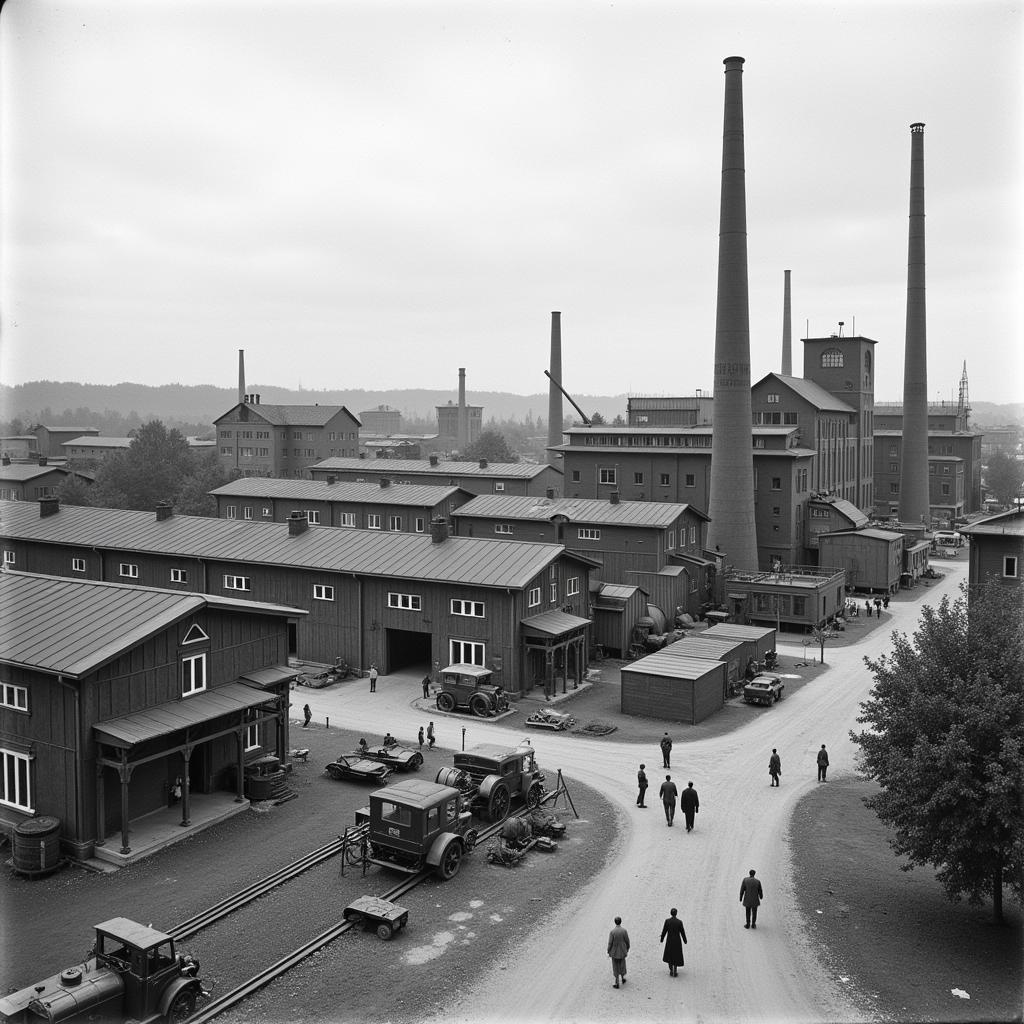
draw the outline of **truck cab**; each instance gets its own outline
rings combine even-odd
[[[449,712],[465,708],[478,717],[493,716],[509,708],[509,699],[502,687],[491,682],[492,671],[481,666],[456,663],[441,670],[436,704],[440,711]]]

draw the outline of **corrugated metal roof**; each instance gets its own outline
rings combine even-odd
[[[959,533],[970,536],[1021,536],[1024,532],[1024,510],[1011,509],[957,528]]]
[[[129,715],[94,723],[93,729],[102,741],[120,747],[127,747],[197,725],[204,722],[276,700],[276,695],[235,681],[191,696],[152,707]]]
[[[602,598],[610,598],[618,600],[627,600],[639,591],[645,593],[640,587],[633,585],[629,585],[605,583],[600,586],[600,588],[598,596]]]
[[[685,503],[624,501],[616,503],[594,499],[562,498],[549,498],[503,495],[482,495],[474,498],[455,511],[452,515],[480,518],[497,518],[536,521],[546,521],[555,515],[564,516],[571,522],[663,528],[670,526],[689,509],[700,518],[709,519],[703,512]]]
[[[84,435],[61,443],[61,447],[70,447],[74,446],[104,448],[127,449],[131,446],[132,437],[121,437]]]
[[[460,488],[450,485],[410,484],[390,484],[383,488],[376,482],[339,481],[333,484],[320,480],[287,479],[264,477],[245,477],[231,482],[208,492],[214,496],[247,498],[268,498],[301,501],[309,500],[343,502],[380,502],[395,505],[427,506],[436,504],[460,492]]]
[[[481,467],[478,462],[439,460],[436,466],[428,460],[393,459],[382,460],[334,457],[323,460],[309,468],[318,472],[343,471],[350,472],[385,473],[389,475],[408,474],[418,474],[458,476],[497,477],[531,479],[551,469],[560,475],[562,470],[542,463],[488,463],[486,467]]]
[[[181,516],[158,521],[154,513],[63,505],[58,513],[41,519],[37,503],[2,501],[0,505],[0,536],[61,544],[79,548],[97,547],[120,551],[137,551],[244,564],[278,565],[366,575],[501,587],[521,588],[566,550],[562,545],[473,538],[452,537],[435,544],[429,535],[313,527],[291,537],[288,525]]]
[[[13,463],[9,465],[0,466],[0,481],[9,482],[23,482],[37,478],[48,473],[56,472],[66,474],[71,472],[63,466],[45,465],[41,466],[35,463]]]
[[[713,672],[720,671],[721,661],[694,657],[688,657],[670,654],[673,645],[670,646],[622,667],[620,671],[623,675],[634,672],[641,674],[688,680],[698,679]]]
[[[717,637],[707,636],[706,632],[699,635],[687,636],[666,647],[665,650],[681,657],[693,657],[719,661],[724,657],[740,648],[746,641],[736,638]]]
[[[250,602],[115,583],[81,580],[7,571],[0,574],[0,661],[76,678],[96,670],[101,665],[182,618],[208,606],[241,608],[253,612],[298,616],[304,611],[260,602]]]
[[[343,406],[327,405],[282,405],[255,403],[238,403],[213,422],[219,422],[242,404],[253,415],[275,426],[322,426],[340,412],[344,411],[358,424],[358,419]]]
[[[590,620],[569,613],[556,610],[551,610],[521,620],[522,631],[527,634],[540,634],[550,636],[559,636],[590,625]]]
[[[773,627],[759,627],[743,625],[732,623],[720,623],[705,630],[700,636],[705,637],[725,637],[750,641],[755,641],[765,639],[776,632]]]
[[[855,410],[848,404],[837,398],[814,381],[799,377],[784,375],[777,373],[769,373],[762,381],[772,377],[789,388],[802,398],[820,410],[827,411],[839,411],[854,414]]]
[[[819,541],[834,536],[860,536],[887,541],[891,541],[897,539],[902,539],[903,534],[896,532],[873,527],[863,528],[865,529],[851,530],[840,530],[819,534]]]

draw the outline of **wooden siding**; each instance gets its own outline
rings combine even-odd
[[[886,591],[893,593],[898,589],[902,567],[903,537],[887,539],[854,533],[819,537],[821,564],[843,568],[846,572],[848,585],[855,590],[862,590],[874,593]]]
[[[660,720],[696,724],[704,720],[724,706],[723,694],[726,686],[727,667],[724,662],[707,661],[708,671],[696,679],[683,679],[658,675],[625,667],[621,669],[621,709],[623,713]]]

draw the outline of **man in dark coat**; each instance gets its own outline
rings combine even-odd
[[[645,771],[645,765],[641,764],[637,774],[638,787],[637,806],[642,808],[646,808],[645,799],[645,794],[649,784]]]
[[[826,781],[827,771],[829,763],[829,759],[825,744],[822,744],[816,758],[817,764],[818,774],[817,778],[819,782]]]
[[[680,806],[684,813],[686,822],[686,832],[692,831],[694,826],[694,816],[699,810],[699,799],[696,791],[693,787],[694,785],[691,780],[680,796]]]
[[[769,772],[771,779],[770,785],[774,787],[779,786],[779,777],[781,774],[781,759],[777,752],[777,748],[773,748],[768,767]]]
[[[760,880],[756,879],[754,869],[750,869],[748,877],[742,879],[739,898],[745,909],[746,922],[744,927],[756,929],[756,923],[758,907],[763,897],[763,892]]]
[[[615,925],[609,934],[607,949],[607,955],[611,957],[614,980],[613,988],[619,989],[620,977],[623,986],[626,982],[626,959],[630,946],[630,940],[627,931],[621,925],[621,917],[615,916]]]
[[[663,768],[670,768],[670,758],[672,746],[672,741],[667,732],[665,732],[660,742],[660,746],[663,757]]]
[[[663,803],[668,827],[672,827],[676,807],[677,793],[677,787],[671,780],[671,776],[666,774],[665,781],[661,786],[659,793]]]
[[[422,693],[424,699],[429,699],[429,691],[431,680],[430,675],[425,675],[422,681]]]
[[[669,965],[670,976],[677,976],[677,968],[684,965],[682,944],[688,943],[683,924],[677,916],[677,909],[673,907],[670,911],[670,917],[665,920],[660,939],[666,943],[662,961]]]

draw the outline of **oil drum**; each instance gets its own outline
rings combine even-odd
[[[12,853],[12,865],[15,871],[30,876],[43,875],[55,870],[61,865],[60,842],[61,820],[54,816],[40,815],[19,823],[14,830]]]
[[[435,780],[436,784],[459,789],[463,788],[467,780],[466,772],[453,767],[444,767],[438,770]]]

